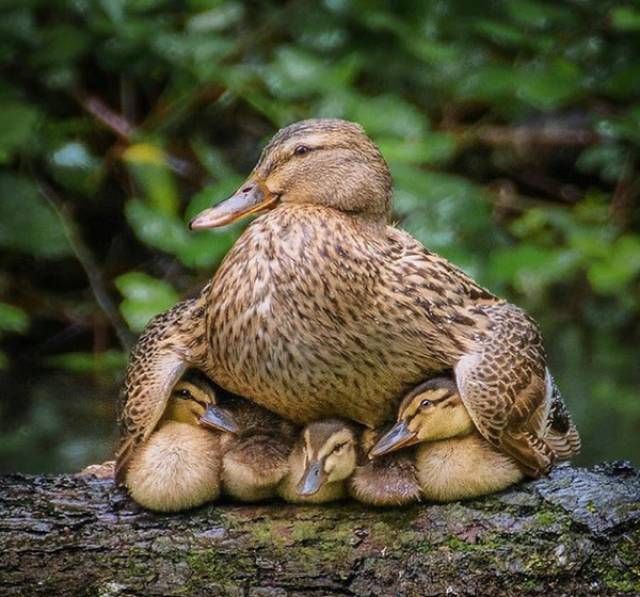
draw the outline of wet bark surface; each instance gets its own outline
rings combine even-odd
[[[477,500],[439,505],[426,504],[403,509],[372,509],[349,503],[318,507],[301,507],[277,503],[255,506],[216,504],[178,515],[157,515],[142,510],[109,481],[63,476],[0,476],[0,590],[3,595],[344,595],[497,595],[530,594],[567,595],[640,594],[640,473],[627,463],[617,462],[583,470],[561,465],[547,479],[521,484],[506,492]]]

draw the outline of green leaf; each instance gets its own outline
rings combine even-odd
[[[637,10],[631,7],[621,7],[614,8],[611,14],[611,23],[614,29],[621,31],[640,31],[640,10]]]
[[[469,73],[469,75],[456,82],[455,88],[456,94],[463,98],[490,101],[497,101],[514,95],[517,87],[517,83],[514,77],[514,68],[510,65],[493,64],[481,66]]]
[[[66,65],[81,59],[91,44],[91,38],[88,32],[80,27],[64,24],[59,24],[45,28],[38,49],[32,54],[32,61],[38,69],[51,65]]]
[[[156,209],[139,200],[133,199],[128,202],[125,207],[125,213],[128,221],[139,239],[149,246],[176,255],[187,241],[187,233],[185,224],[176,217],[166,214],[162,210]]]
[[[618,239],[610,250],[603,254],[602,259],[594,262],[589,266],[587,274],[590,281],[596,291],[603,294],[614,294],[623,290],[629,282],[636,278],[640,273],[640,237],[627,235]]]
[[[186,223],[176,217],[170,216],[152,208],[139,200],[131,200],[126,204],[125,211],[128,221],[139,239],[149,246],[166,252],[175,256],[186,266],[199,268],[210,267],[217,264],[223,257],[232,245],[237,235],[238,226],[230,227],[225,229],[200,232],[189,232]],[[218,201],[210,201],[211,197],[206,189],[199,193],[190,206],[189,213],[194,214],[207,207]],[[227,187],[234,189],[238,186],[234,182]],[[197,207],[203,205],[202,209]]]
[[[578,96],[581,91],[581,74],[578,66],[565,60],[558,59],[548,64],[534,64],[521,68],[518,74],[518,96],[523,100],[536,108],[543,110],[548,110],[562,106]]]
[[[549,3],[532,0],[506,0],[506,11],[510,18],[515,22],[525,27],[533,29],[544,29],[554,25],[570,25],[574,23],[575,17],[570,10],[557,3]]]
[[[517,246],[498,250],[491,257],[489,267],[489,274],[492,279],[501,282],[512,283],[521,293],[539,293],[553,283],[564,279],[577,269],[580,262],[580,255],[567,251],[527,244],[522,244]]]
[[[375,97],[369,97],[353,95],[346,107],[346,117],[361,124],[372,137],[393,136],[408,139],[420,139],[425,136],[429,128],[429,122],[426,115],[400,96],[396,95],[383,95]]]
[[[37,257],[58,258],[70,255],[70,248],[65,236],[60,220],[51,208],[40,195],[37,189],[30,180],[9,174],[0,174],[0,247],[7,249],[24,252]]]
[[[110,350],[99,353],[85,352],[73,352],[53,356],[45,359],[45,363],[50,366],[65,370],[79,375],[94,374],[116,373],[124,370],[127,363],[127,355],[121,351],[113,350]]]
[[[159,211],[167,215],[176,215],[179,203],[179,198],[173,175],[167,166],[167,158],[163,150],[156,145],[149,143],[138,143],[128,147],[124,153],[123,158],[142,187],[150,204]]]
[[[291,100],[308,97],[319,93],[326,94],[328,90],[339,91],[354,77],[359,67],[359,61],[348,55],[344,58],[333,63],[302,48],[290,46],[277,49],[275,61],[267,67],[259,71],[273,96]]]
[[[178,301],[179,296],[170,284],[162,280],[157,279],[141,272],[129,272],[116,278],[115,283],[124,298],[120,306],[122,314],[131,329],[137,332],[142,331],[151,318],[173,306]]]
[[[22,333],[26,332],[29,326],[29,317],[25,311],[18,307],[0,302],[0,332],[11,332]]]
[[[31,106],[25,103],[19,103],[12,101],[0,102],[0,130],[2,133],[0,136],[0,163],[8,161],[14,152],[23,148],[29,143],[33,141],[33,136],[40,118],[38,110]]]
[[[485,36],[493,42],[507,46],[527,46],[529,37],[527,33],[521,29],[515,26],[496,21],[481,19],[475,25],[475,29],[481,34]]]
[[[207,11],[200,12],[189,19],[186,26],[187,30],[198,33],[208,33],[221,31],[237,23],[242,19],[244,12],[244,8],[241,2],[228,1]]]
[[[579,169],[585,172],[594,172],[600,175],[602,179],[608,182],[613,183],[617,182],[624,173],[625,165],[627,161],[625,148],[621,144],[607,143],[602,143],[585,149],[580,155],[576,164]]]
[[[103,173],[101,161],[93,156],[88,150],[85,144],[76,141],[66,143],[56,148],[50,156],[49,160],[52,172],[56,180],[65,187],[86,195],[90,195],[96,191]]]
[[[456,141],[452,134],[431,132],[424,139],[414,140],[387,138],[378,139],[377,141],[384,157],[390,163],[394,162],[440,164],[449,160],[454,156],[456,149]]]

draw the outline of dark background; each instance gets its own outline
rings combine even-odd
[[[194,213],[229,194],[249,172],[264,142],[282,125],[310,116],[335,116],[359,121],[380,145],[393,171],[396,186],[395,218],[429,248],[446,256],[489,288],[528,309],[543,327],[550,363],[584,438],[581,464],[621,457],[640,463],[640,226],[638,161],[640,146],[640,3],[579,0],[556,2],[529,0],[399,2],[328,0],[324,2],[117,0],[7,0],[0,11],[0,471],[71,471],[109,456],[114,438],[115,401],[129,342],[150,317],[204,284],[241,229],[191,234],[184,224]]]

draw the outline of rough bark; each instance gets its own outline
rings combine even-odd
[[[217,504],[179,515],[156,515],[143,511],[110,482],[64,476],[37,476],[11,475],[0,478],[0,582],[2,594],[179,595],[349,595],[532,594],[565,595],[640,594],[640,474],[627,463],[615,463],[588,469],[559,467],[547,479],[523,484],[501,494],[467,502],[442,505],[422,505],[404,509],[378,510],[351,504],[316,507],[296,507],[279,503],[259,506]]]

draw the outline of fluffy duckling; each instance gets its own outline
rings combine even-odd
[[[289,458],[289,473],[282,481],[278,490],[279,495],[287,501],[295,503],[323,503],[342,499],[347,496],[347,480],[356,468],[358,444],[357,436],[354,428],[344,421],[337,419],[328,419],[309,424],[303,430]]]
[[[407,396],[400,405],[398,421],[375,445],[370,452],[370,456],[376,458],[404,447],[419,444],[415,454],[417,477],[423,497],[432,501],[443,502],[480,496],[502,490],[523,479],[524,474],[514,459],[492,447],[478,432],[460,397],[455,382],[447,378],[437,378],[420,385]]]
[[[374,459],[367,459],[366,455],[373,447],[380,436],[378,432],[371,430],[364,430],[361,439],[361,448],[364,462],[358,466],[349,480],[349,494],[355,499],[368,505],[379,506],[401,506],[421,501],[421,491],[417,476],[415,464],[415,450],[409,449],[384,455]]]
[[[279,493],[287,501],[301,503],[319,503],[342,499],[348,495],[366,504],[379,506],[402,505],[417,501],[420,497],[420,491],[413,462],[406,454],[394,454],[376,461],[357,464],[363,460],[364,449],[372,445],[374,437],[373,432],[365,431],[360,439],[353,425],[341,419],[329,419],[310,424],[304,429],[300,439],[290,458],[290,473],[282,482]]]
[[[223,441],[225,450],[222,462],[222,481],[224,493],[240,501],[247,502],[261,501],[276,496],[278,486],[289,470],[288,458],[295,440],[296,428],[285,420],[245,399],[232,397],[225,400],[225,409],[230,412],[238,429],[232,438],[225,434]],[[202,425],[225,432],[224,426],[220,427],[218,409],[214,406],[199,419]]]
[[[212,387],[200,380],[178,381],[170,396],[166,408],[155,430],[149,437],[131,456],[124,478],[124,483],[135,501],[147,509],[164,512],[186,510],[216,499],[220,495],[223,447],[221,443],[221,434],[210,431],[198,423],[206,410],[210,422],[215,418],[217,428],[233,433],[237,428],[230,413],[216,405],[216,397]]]

